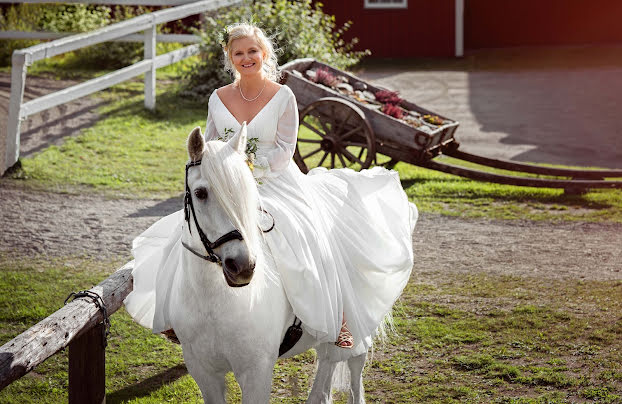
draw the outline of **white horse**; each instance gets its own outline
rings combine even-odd
[[[183,245],[182,268],[170,287],[170,299],[166,309],[170,322],[182,346],[185,362],[190,373],[200,388],[206,403],[225,403],[225,374],[232,370],[241,388],[244,403],[269,403],[273,369],[279,354],[279,347],[287,330],[295,318],[269,254],[264,254],[265,249],[259,224],[258,196],[257,185],[245,162],[246,126],[241,129],[227,144],[217,141],[205,143],[199,126],[192,131],[188,139],[188,152],[191,161],[186,168],[187,213],[182,236]],[[316,346],[319,361],[318,370],[307,403],[331,403],[331,385],[337,362],[330,361],[331,353],[342,349],[328,343],[320,344],[305,332],[299,342],[282,357],[290,357]],[[360,404],[365,402],[362,375],[367,352],[347,359],[350,376],[350,403]]]

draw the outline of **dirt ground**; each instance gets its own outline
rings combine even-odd
[[[81,130],[94,124],[99,117],[94,110],[100,105],[101,101],[94,97],[85,97],[30,116],[22,123],[20,138],[20,157],[27,157],[50,145],[62,143],[65,138],[79,134]],[[24,95],[24,102],[67,87],[78,83],[67,80],[57,80],[38,77],[27,77]],[[5,139],[11,83],[10,74],[0,72],[0,139]],[[4,152],[4,142],[0,146],[0,151]]]
[[[415,260],[414,277],[430,272],[441,273],[459,272],[500,274],[544,278],[566,278],[603,280],[622,279],[622,225],[573,223],[556,224],[524,221],[500,221],[446,217],[438,215],[422,215],[414,235]],[[144,229],[161,217],[181,208],[181,197],[167,200],[108,200],[101,197],[85,195],[70,195],[30,191],[4,185],[0,186],[0,221],[2,228],[0,235],[0,250],[12,254],[61,256],[76,255],[103,258],[130,257],[131,241]]]
[[[444,273],[452,272],[504,274],[545,278],[622,279],[622,225],[573,223],[557,224],[538,222],[467,219],[423,214],[414,234],[415,261],[414,276],[430,271]],[[43,254],[51,256],[130,257],[131,240],[160,217],[181,208],[181,197],[168,200],[110,200],[100,196],[55,194],[22,189],[0,180],[0,251],[18,255],[34,255]],[[528,68],[521,70],[524,80],[497,72],[496,80],[493,76],[482,77],[476,86],[466,72],[452,72],[440,73],[432,69],[428,72],[407,73],[404,66],[382,71],[371,65],[362,76],[380,83],[399,85],[408,99],[412,97],[431,109],[454,108],[456,115],[467,133],[476,132],[484,116],[496,122],[507,121],[513,136],[521,132],[510,123],[526,120],[505,111],[505,119],[501,110],[479,115],[469,110],[473,96],[462,86],[468,80],[471,91],[484,91],[479,99],[490,109],[494,107],[496,97],[491,92],[504,82],[506,95],[514,89],[530,84],[533,91],[523,91],[530,96],[517,102],[524,108],[529,107],[530,100],[539,98],[538,86],[547,83],[543,91],[548,94],[551,86],[564,86],[550,82],[552,68],[544,72],[536,69],[537,76],[526,76]],[[21,156],[27,156],[78,132],[96,121],[97,115],[91,111],[100,101],[86,98],[31,119],[23,125]],[[548,151],[550,144],[542,141],[538,147],[522,147],[533,140],[527,140],[514,148],[501,145],[493,157],[507,157],[507,149],[515,156],[523,155],[532,160],[546,159],[547,153],[529,154],[535,150]],[[601,90],[610,95],[619,94],[620,70],[587,66],[592,72],[600,71]],[[26,97],[41,95],[72,83],[37,78],[27,81]],[[0,126],[4,131],[8,102],[9,76],[0,73]],[[609,116],[613,113],[607,109],[600,125],[608,126],[600,131],[616,137],[611,145],[620,145],[620,123]],[[601,148],[604,165],[614,167],[622,147]],[[485,145],[480,152],[494,147],[494,136],[480,131],[472,146]],[[563,133],[548,134],[552,143],[558,142]],[[575,71],[572,80],[587,79],[591,74],[580,75]],[[451,81],[460,75],[460,83],[451,88]],[[566,111],[565,108],[549,106],[549,111]],[[564,114],[557,114],[555,123],[563,120]],[[589,149],[593,142],[584,140],[585,149]],[[582,154],[569,151],[568,158]],[[582,137],[572,135],[573,143]],[[553,105],[547,98],[541,102]],[[556,99],[567,96],[559,93]],[[578,158],[569,162],[581,163]],[[434,77],[446,78],[439,82]]]

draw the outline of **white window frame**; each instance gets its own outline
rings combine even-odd
[[[386,3],[380,2],[372,3],[371,4],[369,0],[364,0],[364,8],[367,9],[407,9],[408,7],[408,0],[402,0],[401,3],[393,3],[395,2]]]

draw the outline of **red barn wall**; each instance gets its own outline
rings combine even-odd
[[[618,0],[465,0],[465,27],[464,40],[466,49],[476,49],[498,47],[589,44],[592,43],[622,43],[622,1]]]
[[[364,0],[326,0],[322,2],[324,11],[329,14],[335,15],[338,26],[350,20],[354,23],[344,36],[347,40],[353,37],[359,38],[359,44],[356,49],[370,49],[374,58],[393,57],[402,58],[428,56],[453,56],[455,52],[455,0],[408,0],[408,9],[364,9]]]

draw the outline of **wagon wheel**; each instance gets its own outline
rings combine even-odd
[[[321,166],[332,168],[348,167],[358,169],[368,168],[372,163],[375,157],[375,135],[364,114],[359,107],[350,102],[334,97],[326,97],[313,102],[303,109],[300,114],[300,124],[301,128],[294,156],[294,160],[302,172],[307,173],[310,168]]]

